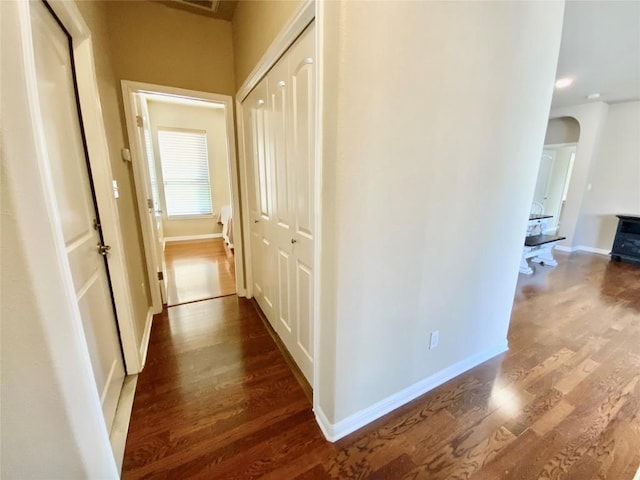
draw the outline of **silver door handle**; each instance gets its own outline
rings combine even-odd
[[[110,252],[111,246],[109,245],[105,245],[99,244],[97,245],[98,251],[101,255],[105,256]]]

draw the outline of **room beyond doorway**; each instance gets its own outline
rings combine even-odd
[[[225,296],[231,295],[236,293],[234,260],[233,251],[222,238],[208,239],[167,243],[164,254],[166,263],[167,285],[167,307]]]
[[[122,84],[137,199],[153,313],[160,313],[165,305],[171,305],[236,293],[240,295],[246,294],[244,287],[243,252],[241,242],[233,245],[233,238],[241,235],[241,225],[235,212],[239,212],[239,182],[236,162],[232,99],[230,96],[123,80]],[[195,258],[205,259],[202,266],[176,270],[172,275],[165,271],[167,262],[164,249],[177,242],[206,240],[218,240],[209,253],[195,253]],[[217,287],[210,281],[203,281],[209,287],[197,286],[197,278],[218,277],[223,274]],[[228,288],[227,262],[232,272],[231,281],[235,281],[233,288]],[[184,266],[189,262],[183,259],[175,263]],[[168,288],[173,288],[173,298],[168,297]],[[189,285],[194,286],[194,291],[187,294]],[[194,276],[185,271],[198,272]],[[174,282],[169,286],[170,276]]]

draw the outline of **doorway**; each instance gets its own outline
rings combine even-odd
[[[131,155],[148,266],[149,284],[155,286],[152,293],[155,314],[162,310],[162,305],[173,306],[242,292],[242,250],[234,242],[238,193],[230,97],[159,86],[123,81],[123,90],[128,128],[131,141]]]
[[[556,235],[562,224],[562,216],[565,206],[576,154],[577,144],[561,144],[544,146],[534,194],[533,205],[541,211],[535,212],[551,216],[546,223],[545,229],[543,233]]]

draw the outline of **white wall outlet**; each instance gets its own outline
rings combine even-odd
[[[433,349],[437,347],[439,342],[439,331],[437,330],[432,332],[431,332],[430,336],[429,349]]]

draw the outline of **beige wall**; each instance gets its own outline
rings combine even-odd
[[[556,118],[549,120],[545,137],[545,145],[561,144],[568,143],[574,143],[578,142],[580,131],[579,123],[573,118],[569,117],[564,117],[562,118]]]
[[[303,2],[302,0],[244,0],[238,2],[233,19],[233,49],[235,65],[235,90],[240,87],[257,63],[287,22],[296,12]]]
[[[110,44],[114,71],[118,81],[123,79],[229,95],[234,93],[233,49],[230,22],[190,13],[148,1],[108,1],[108,10]]]
[[[214,216],[212,218],[171,220],[166,218],[163,221],[164,237],[197,235],[221,233],[221,226],[217,221],[216,217],[222,206],[230,204],[227,137],[226,132],[225,113],[223,108],[214,108],[180,105],[149,100],[148,104],[156,165],[156,171],[160,175],[161,169],[158,142],[158,127],[167,127],[203,130],[207,131],[207,146],[209,157],[209,168]]]
[[[123,134],[124,129],[118,106],[121,97],[119,82],[114,74],[111,63],[113,57],[110,49],[106,2],[81,2],[77,4],[92,33],[96,73],[109,149],[111,165],[114,177],[118,183],[120,196],[117,202],[123,240],[126,250],[125,255],[136,324],[135,326],[137,343],[141,342],[150,301],[149,289],[147,282],[146,267],[138,212],[136,207],[135,194],[131,164],[122,160],[121,150],[125,145]]]
[[[322,65],[322,203],[320,344],[317,352],[319,409],[333,425],[350,425],[371,414],[367,409],[396,395],[406,398],[405,388],[427,388],[432,377],[468,367],[505,347],[520,258],[551,101],[560,43],[564,4],[559,2],[403,2],[400,9],[392,2],[321,2],[320,38],[324,39]],[[440,330],[440,345],[429,351],[429,333]],[[477,232],[499,232],[499,242],[494,235],[477,236]]]
[[[588,181],[592,188],[586,190],[578,224],[578,245],[602,250],[606,254],[611,250],[618,221],[615,214],[626,213],[640,215],[640,102],[636,101],[610,105],[609,107],[599,147],[594,157]]]

